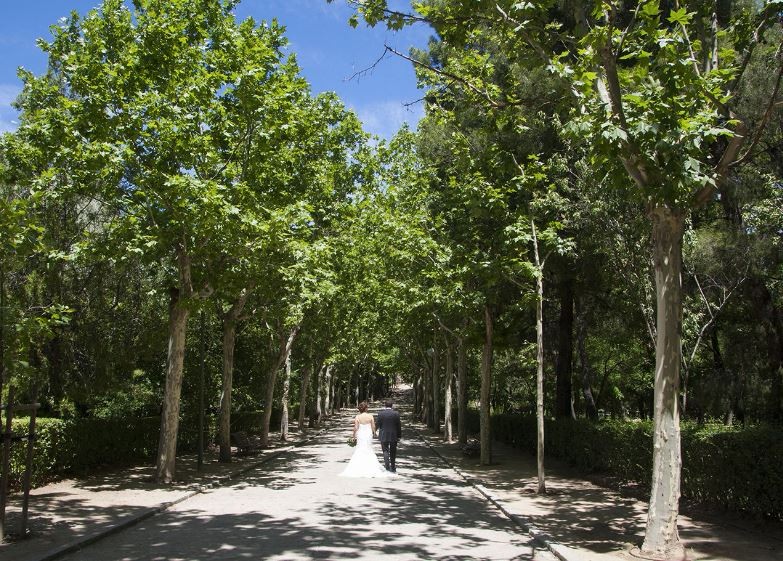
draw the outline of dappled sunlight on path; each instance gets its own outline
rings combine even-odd
[[[130,529],[78,552],[66,559],[123,560],[188,560],[255,559],[276,560],[347,559],[436,560],[494,560],[533,559],[533,550],[527,537],[518,533],[516,527],[453,472],[419,440],[406,437],[399,446],[398,476],[380,479],[347,479],[338,476],[353,451],[344,443],[347,431],[336,427],[309,444],[290,451],[228,485],[200,494]],[[348,411],[335,419],[347,427],[352,414]]]
[[[629,553],[632,547],[642,543],[646,521],[647,507],[645,502],[587,481],[575,470],[560,462],[547,459],[547,495],[537,495],[537,473],[535,457],[501,443],[493,441],[493,465],[483,467],[476,458],[465,458],[457,444],[447,444],[436,436],[429,435],[426,440],[469,480],[484,487],[499,499],[507,509],[570,550],[574,559],[593,561],[601,559],[634,559]],[[780,524],[763,524],[769,531],[761,532],[762,523],[757,520],[744,529],[728,522],[730,518],[716,515],[690,516],[681,513],[679,520],[680,537],[688,548],[689,559],[693,561],[774,561],[783,558],[783,529]]]

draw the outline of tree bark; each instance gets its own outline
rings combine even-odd
[[[430,365],[424,356],[424,366],[421,371],[422,381],[422,414],[421,421],[431,427],[432,410],[431,403],[431,393],[430,389],[431,385],[431,376],[429,373]]]
[[[488,304],[485,304],[484,309],[485,337],[482,355],[480,402],[480,456],[482,465],[491,465],[491,445],[490,412],[491,372],[493,349],[493,318]]]
[[[320,427],[321,420],[323,415],[322,400],[323,386],[324,368],[323,363],[318,369],[316,375],[317,380],[315,394],[315,405],[316,427]]]
[[[5,310],[6,306],[5,287],[6,279],[5,266],[0,260],[0,396],[1,398],[4,383],[6,378],[5,359],[6,338],[5,337]],[[2,533],[0,533],[0,538],[2,538]]]
[[[763,280],[754,276],[750,281],[750,289],[751,301],[765,336],[770,391],[767,409],[767,415],[769,419],[775,422],[783,421],[783,318],[775,303],[773,296]]]
[[[291,356],[289,352],[285,362],[285,372],[283,384],[282,404],[282,408],[280,432],[280,440],[284,442],[288,440],[289,418],[289,398],[291,374]]]
[[[440,350],[438,333],[436,328],[433,340],[432,382],[432,427],[436,433],[440,432],[440,382]]]
[[[591,369],[586,349],[587,327],[587,312],[583,304],[579,304],[579,309],[576,320],[577,351],[579,358],[579,365],[581,377],[582,390],[585,406],[585,411],[588,418],[594,419],[598,418],[597,408],[591,386]]]
[[[444,333],[446,344],[445,387],[444,410],[444,435],[447,443],[452,443],[453,439],[452,428],[452,390],[453,368],[453,346],[446,333]]]
[[[230,430],[231,408],[231,398],[233,383],[233,374],[236,327],[240,315],[250,294],[250,289],[243,289],[231,308],[223,317],[223,355],[222,388],[220,403],[218,439],[219,447],[219,462],[231,462]]]
[[[189,311],[182,300],[179,289],[172,288],[170,292],[169,321],[168,329],[169,333],[167,368],[164,395],[161,416],[161,424],[156,469],[156,479],[162,483],[171,483],[175,476],[177,441],[181,393],[184,363],[187,323],[189,315]]]
[[[459,444],[463,445],[467,443],[467,427],[466,423],[467,407],[467,355],[464,338],[463,336],[458,339],[457,356],[457,368],[458,420],[457,424],[458,440]]]
[[[224,317],[223,330],[223,363],[222,390],[220,402],[218,439],[219,445],[219,462],[231,462],[230,427],[232,382],[235,342],[236,326],[235,322],[227,320],[229,319]]]
[[[561,281],[560,292],[560,309],[558,343],[558,351],[556,369],[556,407],[555,414],[557,418],[572,418],[572,381],[573,371],[572,367],[573,353],[573,330],[574,318],[573,309],[574,301],[573,278],[566,278]]]
[[[653,230],[653,261],[656,283],[656,359],[654,403],[653,479],[644,541],[642,547],[643,552],[675,559],[683,558],[684,550],[680,542],[677,527],[678,508],[680,495],[681,457],[679,415],[679,401],[681,353],[680,333],[682,308],[681,254],[684,218],[681,212],[664,206],[658,206],[651,211]]]
[[[330,417],[332,413],[332,365],[328,365],[326,368],[324,380],[325,382],[325,391],[324,412],[327,417]]]
[[[313,368],[312,362],[309,359],[304,368],[302,378],[300,394],[300,403],[298,417],[298,425],[300,432],[304,433],[307,429],[307,422],[306,422],[308,406],[308,391],[311,380]]]
[[[267,385],[265,394],[264,413],[262,425],[262,430],[260,438],[260,445],[263,447],[269,447],[269,433],[274,397],[274,392],[277,374],[280,369],[287,360],[290,354],[293,343],[299,331],[299,327],[297,324],[288,334],[287,339],[280,337],[280,350],[279,355],[273,366],[269,371],[267,375]]]
[[[536,401],[537,433],[537,457],[538,493],[542,494],[546,493],[544,465],[544,392],[544,358],[543,335],[543,280],[544,268],[540,258],[535,223],[531,221],[532,227],[534,253],[536,269],[536,283],[537,291],[536,314],[537,352]]]

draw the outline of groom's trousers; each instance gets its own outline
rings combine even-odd
[[[389,471],[396,472],[396,459],[397,441],[389,441],[387,442],[382,442],[381,444],[383,453],[385,470]]]

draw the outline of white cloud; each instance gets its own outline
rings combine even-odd
[[[10,105],[17,97],[22,90],[19,86],[4,84],[0,84],[0,133],[13,131],[18,127],[17,118],[17,111]]]
[[[423,115],[423,109],[420,103],[406,107],[402,101],[382,101],[368,104],[354,108],[358,116],[363,123],[366,131],[380,136],[389,140],[398,130],[406,121],[413,130]]]
[[[21,92],[21,88],[19,86],[7,84],[0,84],[0,109],[3,109],[7,107],[10,108],[11,103],[16,99]]]

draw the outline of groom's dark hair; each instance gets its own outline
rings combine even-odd
[[[385,402],[385,407],[390,408],[394,405],[393,404],[392,400],[388,399]]]

